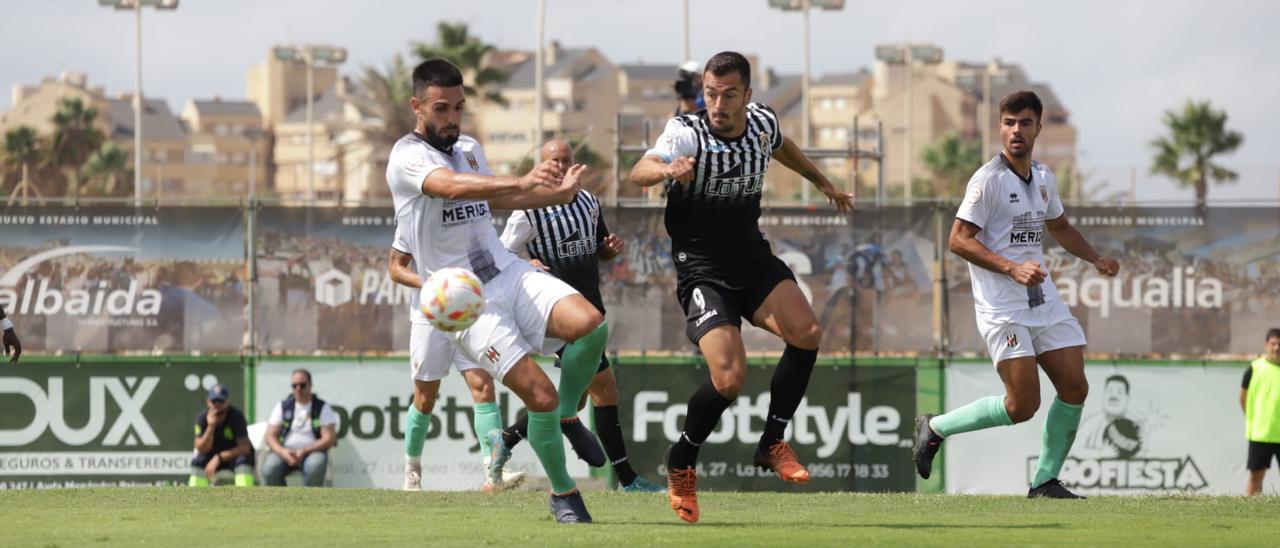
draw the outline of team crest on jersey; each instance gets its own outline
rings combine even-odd
[[[473,153],[467,150],[464,155],[469,165],[473,171],[479,171],[480,169],[478,162]]]
[[[1048,203],[1047,189],[1045,185],[1041,184],[1039,187],[1039,191],[1043,201]]]
[[[767,132],[762,132],[759,137],[759,142],[762,147],[770,148],[771,142],[771,133]]]
[[[710,196],[725,197],[752,195],[761,193],[764,177],[764,172],[752,173],[745,173],[744,164],[740,163],[720,173],[712,176],[705,186],[705,193]]]

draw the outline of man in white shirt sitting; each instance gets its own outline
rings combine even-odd
[[[312,394],[312,381],[310,372],[304,369],[296,369],[291,376],[291,395],[275,405],[268,420],[266,439],[271,451],[267,457],[262,470],[263,481],[270,486],[283,486],[287,475],[297,470],[302,470],[305,486],[312,487],[323,486],[328,458],[327,452],[336,442],[335,426],[338,418],[330,405]]]

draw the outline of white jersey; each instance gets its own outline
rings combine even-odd
[[[1058,193],[1056,178],[1047,166],[1034,160],[1031,165],[1031,178],[1025,181],[1015,172],[1002,155],[997,155],[977,171],[968,183],[964,199],[956,215],[960,219],[973,223],[981,229],[975,238],[994,253],[1019,264],[1031,259],[1044,263],[1042,239],[1046,221],[1060,217],[1064,212]],[[1004,314],[1033,308],[1060,298],[1050,275],[1038,286],[1031,287],[1020,285],[1007,275],[990,271],[970,263],[969,267],[976,312],[988,314]]]
[[[386,175],[394,203],[398,230],[402,231],[402,239],[413,256],[419,274],[424,280],[437,270],[448,267],[459,267],[469,269],[485,282],[495,278],[500,271],[520,259],[503,246],[493,226],[488,202],[484,200],[450,200],[424,194],[421,187],[425,178],[436,169],[447,168],[455,172],[492,175],[480,145],[471,137],[462,134],[449,153],[437,150],[416,133],[410,133],[397,141],[390,154]]]
[[[421,293],[419,289],[414,289],[410,292],[409,307],[409,315],[411,324],[430,324],[420,306],[420,295]],[[412,258],[412,252],[407,241],[403,238],[401,230],[397,227],[392,245],[392,248],[402,253],[409,254]],[[417,272],[416,260],[411,258],[409,268]]]

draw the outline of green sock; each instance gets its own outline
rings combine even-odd
[[[936,432],[944,437],[957,434],[999,426],[1008,426],[1013,424],[1004,406],[1004,396],[991,396],[974,401],[967,405],[944,414],[936,416],[930,421],[930,427]]]
[[[573,490],[577,486],[567,472],[564,448],[558,413],[553,411],[550,412],[528,412],[528,440],[544,469],[550,482],[553,494],[563,494]]]
[[[1055,397],[1049,409],[1042,436],[1042,447],[1032,487],[1039,486],[1045,482],[1058,476],[1067,455],[1074,441],[1082,414],[1083,404],[1068,404]]]
[[[411,405],[408,414],[407,426],[405,434],[405,450],[406,456],[412,459],[417,459],[421,457],[430,421],[431,415],[421,413],[415,406]]]
[[[561,375],[558,388],[559,400],[559,416],[564,419],[577,416],[577,404],[596,373],[608,338],[607,322],[603,322],[596,329],[565,347],[561,359]]]
[[[487,435],[490,431],[502,428],[502,419],[496,402],[475,403],[474,411],[473,424],[480,448],[482,458],[487,458],[490,454],[490,446],[487,440]]]

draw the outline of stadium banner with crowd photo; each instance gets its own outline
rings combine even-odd
[[[722,490],[759,491],[915,491],[915,473],[910,460],[912,423],[916,410],[916,368],[893,366],[858,366],[819,364],[813,371],[805,397],[787,429],[787,439],[810,472],[812,480],[803,486],[788,485],[753,465],[754,450],[762,432],[770,398],[768,392],[775,365],[750,365],[743,389],[699,452],[699,488]],[[665,478],[664,455],[669,446],[679,438],[690,394],[708,379],[705,366],[674,361],[668,365],[621,363],[614,366],[619,386],[622,425],[632,465],[640,474],[652,478]]]
[[[239,351],[245,332],[244,268],[245,258],[243,211],[233,207],[180,207],[145,208],[96,206],[9,206],[0,211],[0,306],[20,321],[23,346],[29,352],[127,353],[138,352],[173,354]]]
[[[219,360],[125,358],[78,362],[73,359],[25,356],[22,362],[0,368],[0,455],[0,489],[185,484],[192,467],[195,417],[206,408],[207,389],[220,382],[230,388],[232,405],[242,409],[246,397],[244,368],[238,358]]]
[[[1073,258],[1048,237],[1046,243],[1046,261],[1064,302],[1070,307],[1086,331],[1090,352],[1130,355],[1197,356],[1220,354],[1250,354],[1258,351],[1267,327],[1280,324],[1280,207],[1161,208],[1123,208],[1083,207],[1067,209],[1068,220],[1102,253],[1119,259],[1121,274],[1114,278],[1103,277],[1091,266]],[[951,351],[986,353],[972,320],[973,301],[966,262],[953,256],[948,259]]]
[[[331,404],[338,417],[336,446],[331,452],[334,487],[347,487],[399,489],[403,484],[405,463],[404,440],[408,409],[412,404],[413,386],[408,358],[383,358],[359,360],[323,359],[282,359],[262,358],[255,368],[255,408],[257,421],[265,422],[274,407],[290,394],[290,372],[302,367],[312,373],[314,394]],[[442,380],[423,452],[423,488],[429,490],[478,490],[484,480],[482,460],[472,421],[474,402],[462,377],[455,371]],[[518,446],[507,466],[509,471],[525,471],[533,478],[546,478],[534,453],[526,446]],[[506,425],[511,425],[525,408],[520,399],[499,383],[496,387],[498,404]],[[573,477],[586,478],[591,473],[585,463],[573,457],[566,444],[569,471]],[[558,382],[558,368],[544,367],[553,382]]]
[[[855,339],[858,350],[899,351],[928,351],[932,346],[932,291],[930,270],[935,251],[933,206],[881,208],[843,215],[828,209],[766,208],[759,223],[775,254],[790,267],[824,329],[823,352],[849,352]],[[612,232],[622,237],[628,248],[622,257],[602,266],[602,293],[610,317],[611,335],[610,348],[625,351],[691,352],[694,348],[685,335],[684,317],[675,298],[676,277],[661,208],[621,208],[606,210],[606,220]],[[749,352],[777,352],[782,349],[776,337],[746,324],[742,336]]]
[[[412,289],[394,284],[385,272],[395,231],[395,219],[391,207],[320,208],[296,207],[261,207],[256,211],[255,284],[255,317],[257,348],[269,353],[308,353],[407,352],[409,336],[408,304]]]
[[[1074,444],[1058,479],[1078,494],[1095,495],[1181,493],[1219,495],[1243,494],[1248,476],[1246,469],[1247,444],[1239,398],[1242,376],[1247,364],[1131,364],[1090,364],[1085,367],[1090,389]],[[945,482],[947,492],[969,494],[1024,494],[1035,472],[1046,410],[1055,395],[1052,385],[1041,371],[1041,409],[1028,423],[963,434],[948,439],[945,445]],[[946,368],[946,404],[949,411],[986,396],[1005,393],[1002,384],[990,363],[950,363]],[[1280,478],[1270,474],[1264,488],[1271,493],[1280,488]]]

